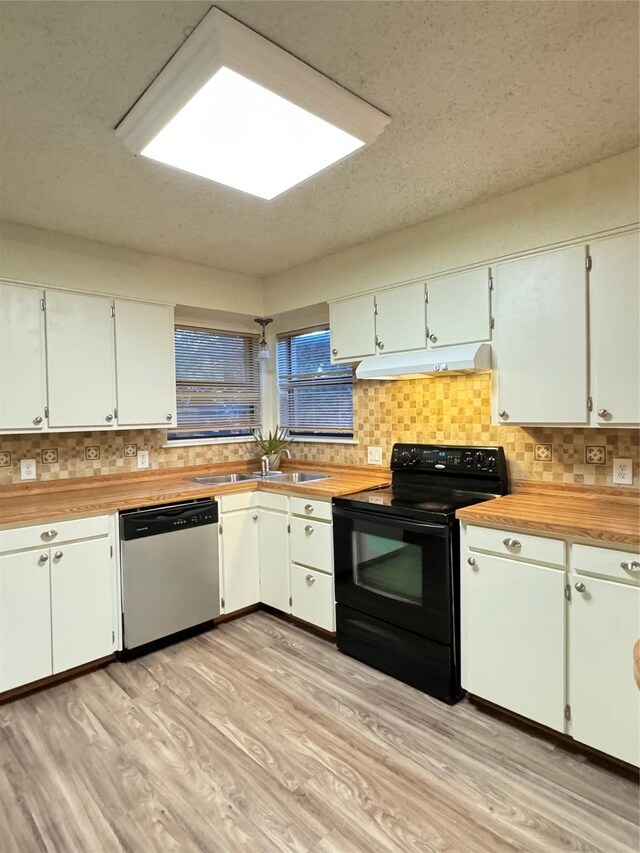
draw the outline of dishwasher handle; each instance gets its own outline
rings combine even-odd
[[[120,520],[120,535],[122,540],[127,541],[157,535],[181,531],[218,523],[218,505],[213,499],[184,505],[157,506],[147,510],[139,510],[121,513]]]

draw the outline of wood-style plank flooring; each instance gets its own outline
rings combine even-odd
[[[638,850],[638,789],[634,782],[479,710],[466,700],[451,708],[338,653],[332,645],[265,613],[257,613],[133,662],[119,663],[0,707],[0,853],[136,851],[309,851],[327,853],[402,851],[601,851],[609,853]]]

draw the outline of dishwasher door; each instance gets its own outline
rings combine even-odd
[[[220,613],[217,504],[208,500],[202,502],[123,513],[120,519],[123,611],[123,641],[125,649],[133,649],[210,621]]]

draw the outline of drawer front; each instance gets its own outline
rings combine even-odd
[[[583,574],[590,574],[602,576],[615,580],[630,581],[640,584],[640,554],[636,552],[631,552],[577,544],[572,546],[571,553],[571,566],[574,571]]]
[[[300,516],[328,521],[332,521],[332,507],[330,501],[319,501],[305,498],[291,497],[291,514]]]
[[[243,492],[220,495],[217,499],[221,512],[227,512],[245,509],[258,506],[258,501],[259,493],[254,490],[249,492]]]
[[[333,573],[332,546],[332,525],[315,521],[293,517],[291,521],[291,561],[329,573]]]
[[[32,548],[54,546],[68,541],[105,536],[109,535],[109,515],[91,517],[64,521],[56,521],[25,527],[0,530],[0,552],[6,552]]]
[[[335,631],[335,607],[333,581],[332,577],[313,570],[292,564],[291,569],[291,579],[292,615],[314,625],[329,631]]]
[[[511,558],[560,566],[566,566],[566,542],[562,540],[549,538],[505,530],[469,525],[467,529],[467,543],[469,548],[484,551]]]
[[[258,506],[261,508],[284,512],[288,512],[288,497],[285,495],[262,491],[257,492],[258,498]]]

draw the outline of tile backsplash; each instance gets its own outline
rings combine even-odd
[[[383,461],[388,464],[393,441],[462,444],[500,444],[504,446],[512,479],[605,486],[611,485],[613,457],[633,459],[634,488],[638,485],[640,454],[640,434],[634,429],[603,429],[490,426],[490,373],[392,382],[358,381],[354,386],[354,416],[356,445],[296,443],[291,455],[311,461],[366,465],[368,445],[383,447]],[[131,430],[118,432],[68,433],[38,435],[0,436],[0,484],[20,482],[20,459],[36,458],[39,480],[118,473],[137,470],[137,450],[149,450],[151,469],[244,460],[258,456],[252,442],[165,448],[166,432],[161,430]]]

